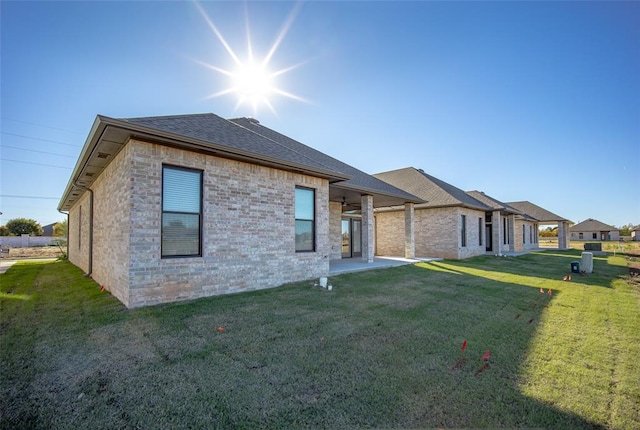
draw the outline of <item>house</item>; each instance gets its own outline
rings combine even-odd
[[[291,282],[328,275],[330,259],[347,257],[372,262],[374,254],[374,209],[387,206],[404,207],[409,225],[413,222],[413,206],[423,200],[272,130],[249,118],[227,120],[213,114],[185,115],[119,119],[99,115],[94,122],[57,209],[68,213],[68,256],[70,261],[83,270],[129,308],[214,295],[268,288]],[[404,238],[408,256],[412,255],[413,239],[410,228]]]
[[[574,225],[570,229],[571,239],[575,240],[619,241],[620,237],[620,231],[615,227],[606,224],[600,221],[590,218],[586,220]]]
[[[55,228],[56,223],[51,223],[53,224],[49,224],[42,227],[42,231],[43,229],[41,236],[54,236]]]
[[[533,219],[537,220],[537,226],[546,225],[558,225],[558,249],[570,249],[569,238],[569,227],[571,221],[533,203],[528,201],[518,201],[516,202],[507,202],[507,204],[521,213],[525,214]]]
[[[491,208],[485,214],[486,244],[486,252],[500,255],[500,254],[512,252],[522,252],[534,250],[539,248],[538,241],[538,219],[513,207],[509,203],[504,203],[480,191],[468,191],[469,195]]]
[[[637,225],[631,228],[631,237],[633,241],[640,241],[640,225]]]
[[[415,256],[420,257],[439,257],[451,259],[460,259],[485,254],[487,245],[485,218],[486,212],[491,212],[492,208],[456,187],[430,175],[419,169],[410,167],[379,173],[372,175],[427,202],[414,205],[414,218]],[[376,225],[376,240],[377,252],[382,255],[402,255],[404,247],[403,239],[405,232],[404,208],[400,206],[375,209]],[[493,243],[500,243],[499,239],[488,239]]]

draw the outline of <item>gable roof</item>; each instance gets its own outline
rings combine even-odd
[[[570,222],[569,220],[559,216],[547,210],[528,201],[521,201],[517,202],[508,202],[507,204],[517,210],[534,218],[540,222],[545,223]]]
[[[570,227],[570,231],[575,232],[582,232],[605,231],[619,231],[619,229],[615,227],[606,224],[600,221],[590,218],[575,225]]]
[[[406,201],[421,202],[419,198],[389,186],[362,172],[328,157],[298,142],[271,131],[271,137],[265,132],[258,133],[250,128],[210,113],[200,114],[117,119],[98,115],[95,120],[58,207],[59,210],[69,210],[115,156],[131,138],[257,164],[328,179],[329,183],[344,182],[346,187],[352,187],[358,192],[374,194],[379,191],[383,197],[395,204]],[[355,182],[345,182],[351,180],[353,173],[357,173]]]
[[[427,201],[419,207],[440,207],[459,206],[486,211],[492,209],[491,208],[460,189],[439,179],[427,174],[424,171],[411,167],[373,174],[373,176],[391,184],[423,199]]]

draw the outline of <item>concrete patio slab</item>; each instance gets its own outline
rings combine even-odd
[[[375,257],[372,263],[363,262],[360,258],[353,258],[330,260],[330,276],[346,273],[378,269],[393,267],[430,261],[436,261],[443,260],[440,258],[432,258],[410,259],[399,257]]]

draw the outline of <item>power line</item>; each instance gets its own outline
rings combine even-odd
[[[23,135],[14,133],[6,132],[2,131],[1,134],[9,135],[19,137],[36,140],[48,142],[63,145],[75,147],[81,147],[81,145],[75,145],[62,142],[58,141],[40,138]]]
[[[57,200],[60,198],[58,197],[53,197],[35,196],[31,196],[11,195],[4,195],[0,194],[0,197],[11,198],[16,198],[35,199],[46,199]]]
[[[20,123],[26,124],[33,125],[46,128],[62,131],[78,134],[83,134],[83,133],[62,128],[47,125],[39,123],[32,122],[10,118],[4,117],[3,120],[7,120]]]
[[[41,151],[23,148],[12,146],[2,144],[0,147],[4,148],[8,148],[15,149],[19,150],[45,154],[59,156],[71,158],[75,158],[77,157],[73,156],[61,154],[51,152]]]
[[[68,167],[58,166],[46,164],[36,163],[24,161],[14,160],[2,158],[0,158],[0,161],[5,161],[21,163],[26,164],[37,165],[41,166],[58,168],[63,169],[72,170],[72,168]]]

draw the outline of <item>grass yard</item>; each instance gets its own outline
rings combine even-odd
[[[593,274],[562,281],[578,251],[549,251],[513,258],[480,257],[462,261],[443,261],[332,277],[333,291],[328,292],[305,282],[263,291],[198,300],[129,311],[68,262],[19,262],[0,278],[0,388],[0,428],[390,428],[451,427],[640,428],[640,283],[629,275],[624,256],[595,257]],[[489,361],[480,359],[489,350]]]

